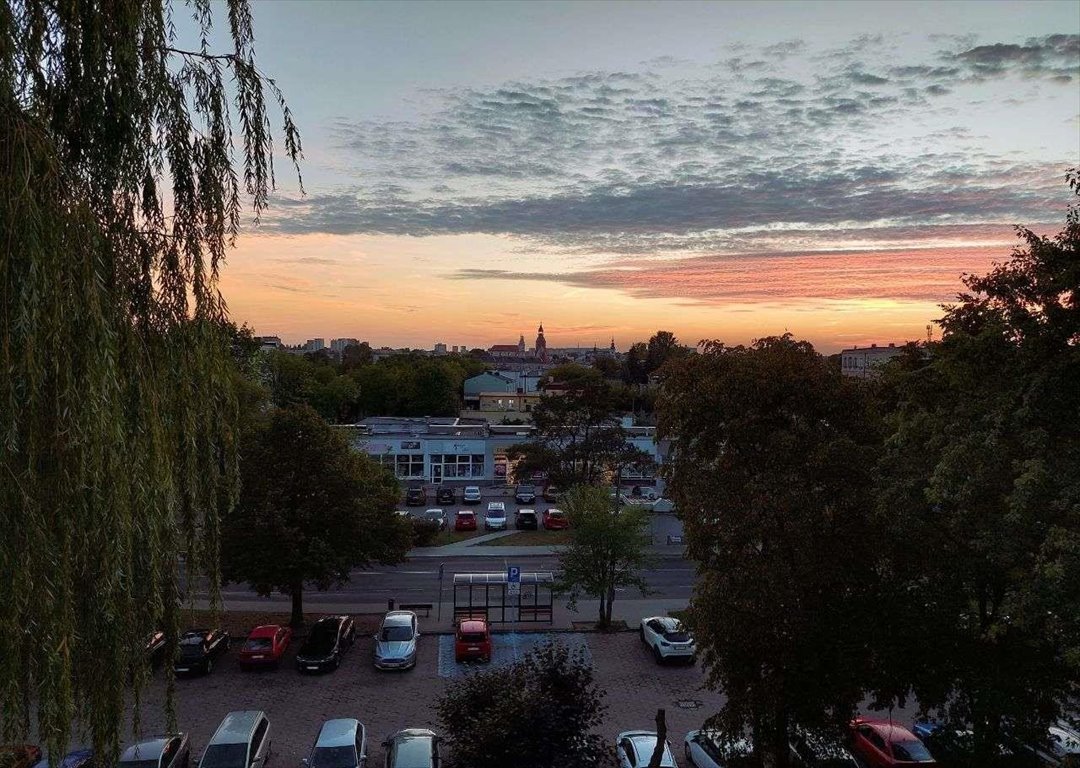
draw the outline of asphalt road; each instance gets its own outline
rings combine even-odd
[[[557,558],[550,556],[523,556],[510,559],[495,558],[458,557],[439,560],[432,558],[418,559],[395,566],[377,566],[369,570],[354,571],[349,582],[340,588],[322,592],[305,589],[304,600],[306,605],[345,603],[380,603],[390,599],[400,602],[435,602],[439,593],[439,565],[444,565],[443,592],[444,599],[452,599],[453,573],[502,572],[509,565],[519,565],[525,573],[557,570]],[[657,598],[689,598],[695,578],[694,564],[680,559],[660,559],[654,567],[644,572],[644,576]],[[261,599],[243,585],[230,584],[223,591],[224,600],[254,600]],[[271,599],[287,605],[288,597],[276,595]],[[636,595],[636,590],[629,590],[627,596]]]

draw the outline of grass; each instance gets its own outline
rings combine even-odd
[[[477,526],[481,530],[471,531],[456,531],[451,527],[444,531],[440,532],[433,541],[431,546],[441,546],[460,542],[485,534],[481,526]]]
[[[543,529],[531,531],[520,531],[494,540],[489,543],[495,546],[542,546],[565,545],[570,543],[570,530],[547,531]]]

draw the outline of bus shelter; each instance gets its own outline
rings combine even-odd
[[[494,573],[459,573],[454,575],[454,621],[469,615],[483,615],[491,624],[512,623],[553,623],[552,615],[554,578],[551,572],[520,573],[519,588],[515,596],[506,572]]]

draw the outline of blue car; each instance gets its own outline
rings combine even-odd
[[[94,768],[94,764],[93,760],[94,754],[92,749],[79,749],[68,752],[58,764],[58,768]],[[33,768],[49,768],[49,759],[46,754]]]

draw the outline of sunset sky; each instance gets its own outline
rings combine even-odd
[[[429,347],[436,342],[473,347],[531,339],[542,320],[550,346],[628,344],[664,327],[688,343],[709,337],[737,343],[787,330],[829,352],[851,345],[922,338],[965,272],[979,272],[1011,252],[1016,222],[1050,233],[1060,228],[1069,199],[1063,171],[1080,162],[1080,3],[1010,3],[403,3],[257,2],[254,6],[259,65],[281,85],[304,135],[304,196],[279,164],[280,189],[259,227],[247,227],[223,272],[222,287],[234,319],[294,343],[313,337],[355,336],[377,345]],[[189,27],[178,18],[181,41]]]

